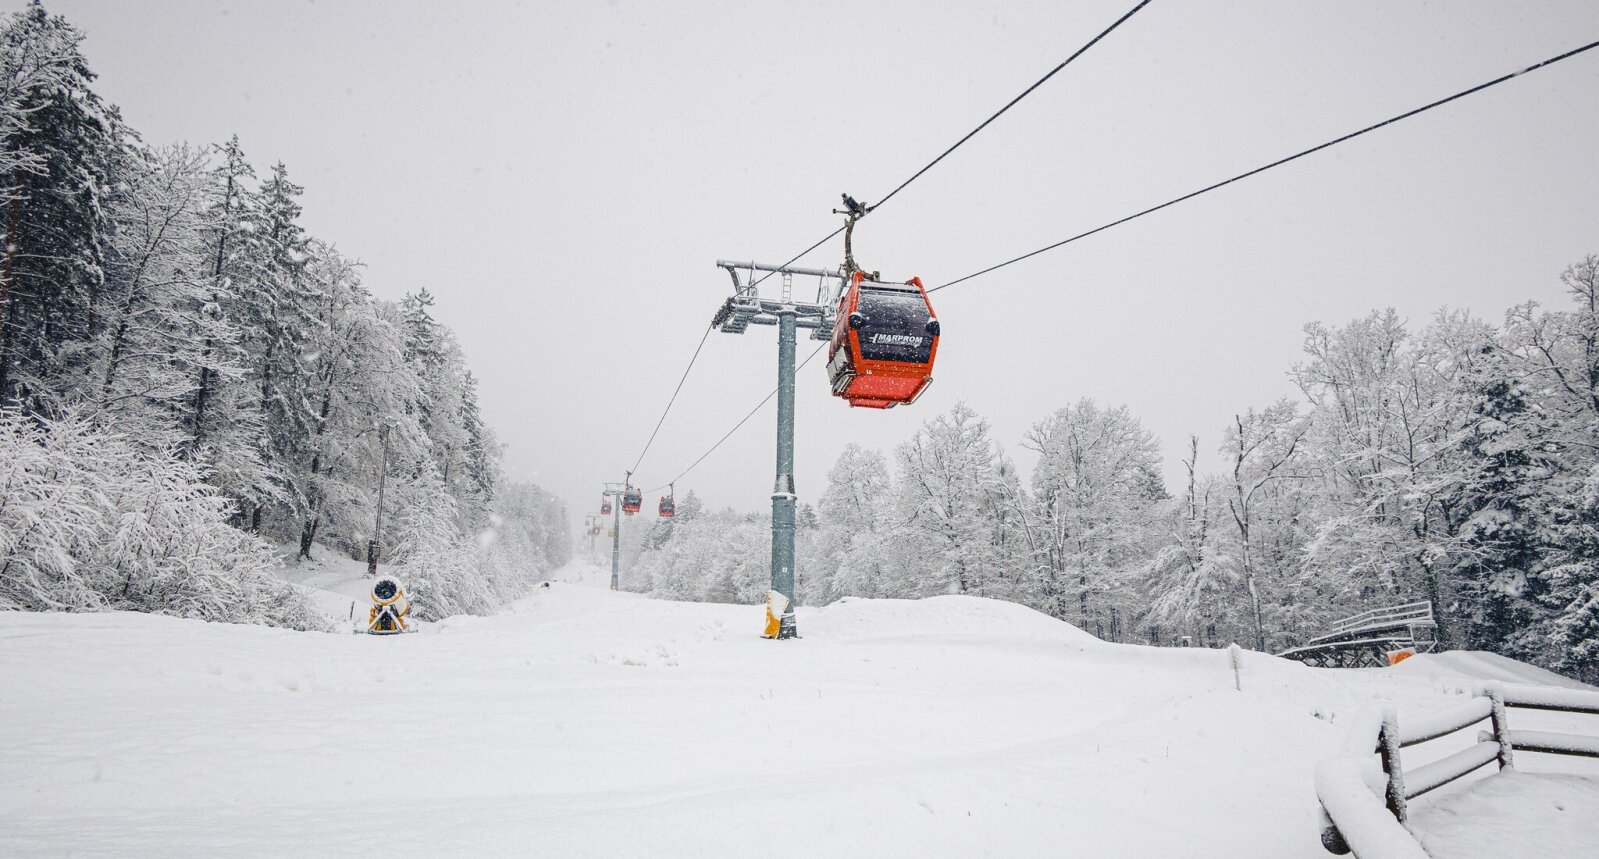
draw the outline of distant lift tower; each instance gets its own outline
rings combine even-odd
[[[795,511],[797,499],[793,477],[794,428],[794,388],[796,331],[800,328],[810,329],[813,340],[825,341],[832,337],[835,311],[833,303],[844,282],[840,272],[809,268],[772,266],[755,263],[717,261],[717,266],[729,272],[735,290],[713,317],[712,325],[724,333],[743,334],[751,324],[778,326],[778,400],[775,486],[772,495],[772,545],[771,590],[782,597],[780,624],[775,639],[797,638],[794,614],[795,554]],[[792,295],[794,275],[819,278],[815,302],[796,301]],[[763,298],[758,292],[756,272],[780,275],[780,298]]]
[[[631,472],[629,472],[627,481],[620,483],[605,482],[602,496],[612,500],[611,506],[613,517],[613,521],[611,529],[612,545],[610,590],[614,591],[619,589],[619,547],[622,498],[626,487],[630,484]]]

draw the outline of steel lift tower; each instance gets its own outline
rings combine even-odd
[[[612,499],[613,522],[611,531],[612,543],[610,590],[615,591],[619,589],[619,545],[622,496],[631,479],[631,471],[626,482],[620,483],[607,482],[601,495]]]
[[[772,545],[771,590],[782,597],[783,605],[778,607],[775,600],[768,604],[780,613],[780,624],[773,638],[782,639],[797,638],[794,614],[795,554],[795,513],[797,498],[793,475],[794,427],[794,384],[797,329],[809,329],[813,340],[827,341],[833,334],[835,309],[832,304],[844,282],[839,271],[718,260],[717,266],[729,272],[735,290],[713,317],[712,326],[725,333],[742,334],[752,325],[772,325],[778,327],[778,361],[776,474],[772,496]],[[818,277],[817,293],[815,302],[796,301],[793,296],[794,275]],[[760,281],[780,274],[780,296],[764,299],[757,290]],[[755,272],[765,273],[759,280]]]

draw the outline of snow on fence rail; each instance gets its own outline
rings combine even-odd
[[[1418,621],[1434,621],[1431,601],[1424,600],[1415,602],[1372,610],[1337,621],[1332,626],[1333,633],[1346,633],[1350,631],[1389,626]]]
[[[1408,817],[1407,801],[1444,785],[1497,760],[1500,770],[1513,767],[1513,751],[1521,751],[1599,757],[1599,737],[1536,731],[1512,731],[1507,724],[1507,708],[1533,709],[1599,715],[1599,692],[1532,686],[1488,683],[1471,700],[1450,709],[1413,718],[1401,727],[1394,707],[1360,712],[1339,756],[1320,762],[1315,771],[1316,790],[1324,813],[1322,844],[1333,854],[1353,853],[1360,859],[1426,859],[1426,855],[1404,824]],[[1478,731],[1476,744],[1435,762],[1405,772],[1401,763],[1400,750],[1475,726],[1488,719],[1492,731]]]

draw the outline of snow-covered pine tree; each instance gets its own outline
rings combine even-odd
[[[1599,328],[1599,257],[1591,256],[1567,269],[1561,279],[1574,300],[1574,310],[1541,313],[1531,303],[1510,310],[1491,368],[1482,374],[1481,419],[1464,445],[1473,465],[1461,492],[1461,534],[1467,550],[1457,564],[1467,604],[1474,608],[1470,637],[1481,646],[1553,667],[1592,669],[1584,659],[1572,660],[1570,653],[1586,652],[1590,630],[1585,618],[1599,582],[1598,522],[1588,499],[1599,456]]]
[[[54,57],[51,73],[35,75],[10,95],[4,143],[12,169],[2,180],[9,187],[0,308],[0,405],[14,405],[30,411],[46,409],[66,373],[84,371],[67,365],[62,345],[91,339],[100,331],[94,310],[104,279],[105,252],[110,226],[104,200],[111,179],[112,165],[125,134],[115,110],[106,106],[89,86],[95,77],[77,48],[83,36],[60,16],[50,16],[36,3],[12,18],[0,43],[23,56]],[[8,69],[26,69],[20,57],[7,60]]]
[[[248,297],[256,282],[249,234],[253,225],[248,211],[250,186],[255,174],[235,136],[215,149],[220,159],[208,175],[208,204],[203,221],[206,245],[202,263],[207,291],[202,311],[207,321],[195,372],[193,402],[188,411],[187,440],[181,448],[187,456],[206,467],[209,481],[237,502],[239,511],[254,511],[269,503],[286,503],[282,481],[269,472],[265,462],[265,432],[259,382],[246,348],[247,338],[243,327],[259,315]]]
[[[1485,385],[1477,423],[1463,446],[1475,465],[1458,493],[1457,506],[1465,520],[1460,528],[1465,550],[1457,560],[1453,576],[1468,607],[1463,640],[1470,647],[1504,652],[1513,640],[1523,639],[1513,652],[1523,658],[1533,656],[1522,633],[1542,620],[1530,588],[1538,587],[1531,574],[1538,558],[1539,502],[1536,483],[1551,466],[1538,438],[1545,432],[1542,419],[1519,384],[1509,378],[1497,378]]]
[[[247,364],[259,400],[263,431],[262,458],[295,522],[301,522],[307,506],[307,487],[298,479],[303,472],[299,458],[305,453],[315,412],[309,405],[308,387],[312,376],[307,347],[320,338],[323,321],[319,311],[322,297],[308,275],[309,239],[298,223],[301,209],[298,199],[303,189],[289,180],[282,162],[273,166],[271,176],[244,200],[249,221],[241,264],[244,276],[234,293],[239,299],[237,324],[243,332]],[[250,528],[260,529],[263,504],[248,512]]]

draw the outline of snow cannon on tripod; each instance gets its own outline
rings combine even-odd
[[[374,583],[371,590],[371,597],[373,604],[369,612],[368,634],[381,635],[401,634],[415,631],[410,628],[407,618],[411,608],[402,584],[399,580],[391,576],[382,576]]]

